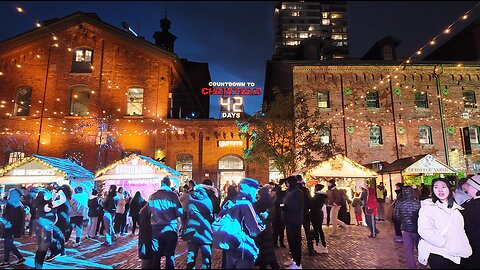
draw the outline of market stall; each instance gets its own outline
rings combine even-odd
[[[381,176],[381,181],[388,180],[391,197],[393,201],[393,187],[398,182],[410,184],[417,184],[424,183],[428,186],[430,184],[432,177],[428,177],[428,182],[425,176],[429,176],[442,177],[449,174],[455,174],[458,172],[449,166],[438,160],[435,156],[429,154],[420,155],[399,159],[390,164],[386,165],[383,169],[378,172]],[[411,178],[416,177],[419,181],[406,181],[407,178]]]
[[[107,191],[110,185],[115,185],[118,187],[122,187],[133,195],[137,191],[141,191],[142,197],[147,198],[160,187],[160,183],[163,178],[167,176],[172,180],[172,187],[178,190],[181,173],[149,157],[135,154],[131,154],[131,155],[110,164],[104,168],[99,170],[95,174],[95,181],[104,181],[103,190]]]
[[[68,159],[64,159],[53,157],[49,157],[37,155],[34,154],[21,160],[5,166],[4,168],[0,169],[0,186],[6,186],[6,191],[9,187],[32,186],[42,186],[54,183],[61,185],[68,184],[73,188],[77,186],[82,186],[87,192],[91,193],[94,185],[93,179],[94,177],[93,173]]]

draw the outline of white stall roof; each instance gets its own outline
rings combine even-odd
[[[313,167],[309,168],[305,174],[317,177],[346,178],[368,178],[377,177],[377,173],[346,157],[343,155],[339,154],[329,159],[324,161],[323,161]]]

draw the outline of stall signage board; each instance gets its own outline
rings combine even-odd
[[[243,141],[225,141],[219,140],[217,144],[217,146],[221,148],[226,147],[243,147]]]
[[[439,162],[431,155],[427,155],[404,170],[403,172],[407,174],[439,174],[456,173],[451,168],[447,167]]]
[[[53,176],[57,175],[60,176],[59,172],[58,174],[56,170],[46,166],[42,164],[35,160],[33,160],[29,162],[18,167],[17,167],[5,174],[7,176]]]

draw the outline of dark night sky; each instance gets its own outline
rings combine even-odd
[[[148,41],[153,42],[152,35],[155,31],[160,31],[159,22],[167,11],[172,24],[170,31],[177,36],[175,51],[180,58],[186,58],[192,61],[208,62],[213,81],[231,81],[254,82],[263,89],[266,60],[271,58],[273,51],[273,2],[228,1],[134,1],[66,1],[62,2],[48,1],[30,2],[0,2],[0,40],[4,40],[25,32],[34,28],[33,20],[27,15],[18,13],[14,6],[19,5],[27,11],[32,17],[41,21],[51,18],[66,16],[78,11],[97,13],[102,20],[122,29],[120,22],[127,21],[140,36],[144,36]],[[408,57],[477,3],[470,1],[381,1],[348,2],[350,57],[361,57],[378,40],[389,34],[403,41],[398,48],[399,57]],[[251,114],[261,109],[261,97],[246,97],[245,102],[245,111]],[[211,98],[210,117],[219,118],[219,99]],[[467,21],[479,14],[477,7]],[[467,23],[463,22],[457,25],[462,28]]]

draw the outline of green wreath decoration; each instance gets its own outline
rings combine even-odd
[[[401,93],[401,90],[398,86],[396,89],[395,87],[395,93],[398,97]]]
[[[347,131],[349,134],[353,134],[355,132],[355,128],[353,127],[347,127]]]
[[[448,95],[449,93],[448,89],[446,88],[445,87],[442,91],[443,96],[444,95]]]
[[[455,128],[451,126],[447,128],[447,130],[448,134],[453,135],[454,135],[455,131]]]
[[[397,131],[399,134],[404,134],[406,130],[405,129],[404,127],[399,127],[398,126]]]
[[[345,91],[346,94],[348,95],[352,94],[352,89],[350,88],[346,88]]]

